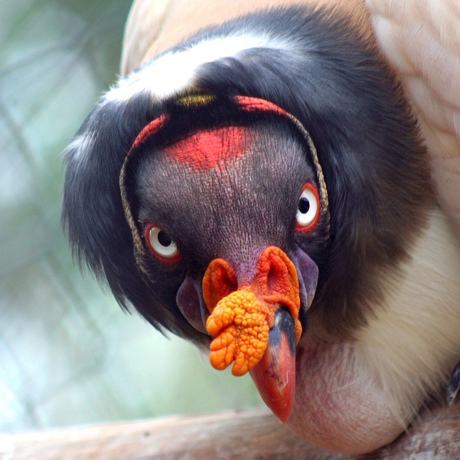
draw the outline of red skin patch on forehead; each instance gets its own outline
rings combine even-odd
[[[178,163],[184,164],[196,171],[208,170],[214,168],[219,164],[223,167],[227,163],[232,161],[244,155],[250,138],[249,133],[247,128],[234,126],[219,128],[207,131],[200,131],[188,137],[165,149],[164,151],[169,158]]]

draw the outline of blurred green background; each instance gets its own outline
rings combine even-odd
[[[99,97],[116,80],[124,25],[131,1],[95,0],[1,0],[0,5],[0,243],[0,431],[11,432],[52,427],[178,414],[195,414],[262,405],[249,378],[238,378],[212,370],[207,359],[187,343],[174,337],[166,339],[136,314],[128,315],[122,312],[106,288],[102,289],[89,273],[81,275],[71,259],[69,249],[60,226],[60,214],[63,180],[62,151]]]

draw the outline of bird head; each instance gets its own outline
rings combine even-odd
[[[76,256],[107,282],[123,308],[131,304],[156,328],[170,331],[208,349],[211,363],[217,370],[229,367],[236,376],[249,372],[266,402],[277,416],[307,440],[332,450],[364,453],[395,439],[413,418],[429,391],[425,381],[440,381],[406,336],[422,338],[429,309],[421,289],[412,289],[421,275],[434,278],[442,262],[440,257],[427,268],[419,248],[432,239],[426,229],[434,206],[425,149],[401,88],[377,52],[355,30],[331,12],[296,9],[279,9],[245,17],[190,38],[189,42],[152,59],[120,81],[97,103],[68,147],[63,217]],[[396,293],[406,291],[407,302],[399,303]],[[411,320],[399,321],[401,308]]]
[[[328,198],[324,178],[314,145],[308,133],[299,121],[279,107],[263,99],[239,96],[226,98],[200,94],[185,96],[171,102],[165,112],[146,125],[135,139],[121,169],[120,186],[124,212],[133,237],[136,264],[152,290],[160,294],[162,302],[206,338],[211,337],[210,362],[217,370],[231,366],[234,376],[250,372],[263,398],[276,415],[284,421],[288,418],[295,393],[295,348],[307,326],[307,312],[314,297],[318,279],[318,260],[327,245],[329,226]]]

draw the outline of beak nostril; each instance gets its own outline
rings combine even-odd
[[[276,264],[271,264],[269,270],[267,274],[267,278],[266,285],[268,290],[267,294],[270,294],[279,291],[280,281],[284,276],[281,272],[280,267]]]
[[[269,250],[264,253],[259,263],[259,272],[264,281],[266,292],[267,295],[271,295],[276,293],[289,291],[289,287],[291,283],[291,274],[288,265],[288,261],[284,260],[288,256],[282,257],[277,248],[269,248]]]
[[[236,274],[231,265],[223,259],[214,259],[209,265],[205,273],[202,284],[203,297],[209,311],[212,312],[214,308],[221,299],[227,296],[231,293],[237,290],[238,286]]]
[[[217,280],[219,284],[216,287],[221,298],[225,297],[231,293],[237,290],[238,286],[236,279],[236,275],[232,272],[231,273],[227,272],[223,272],[221,278]]]

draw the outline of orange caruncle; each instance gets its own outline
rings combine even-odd
[[[209,333],[215,337],[210,346],[210,363],[217,369],[221,370],[227,368],[233,361],[232,374],[239,376],[243,375],[254,367],[263,356],[268,344],[269,330],[273,322],[273,311],[251,291],[242,289],[234,292],[220,300],[207,321],[206,327]]]
[[[295,266],[285,253],[278,247],[270,246],[265,249],[257,262],[255,274],[252,279],[238,283],[236,272],[230,264],[222,258],[214,259],[209,265],[202,282],[204,300],[210,312],[206,325],[207,331],[214,338],[210,346],[210,361],[213,367],[219,370],[223,370],[233,363],[232,373],[238,376],[243,375],[259,363],[267,349],[269,340],[269,333],[275,322],[275,313],[282,307],[288,309],[295,323],[296,343],[301,339],[302,327],[298,318],[300,306],[299,283]]]

